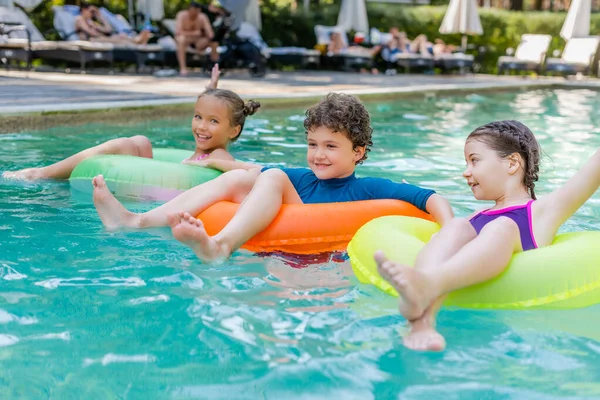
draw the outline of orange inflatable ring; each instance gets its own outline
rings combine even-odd
[[[351,202],[315,204],[283,205],[281,210],[272,223],[263,231],[252,238],[242,247],[248,250],[256,252],[268,252],[279,251],[298,254],[312,254],[333,251],[345,251],[349,242],[361,226],[375,218],[391,215],[401,215],[433,220],[429,214],[406,202],[398,200],[368,200]],[[208,234],[212,236],[218,233],[231,219],[238,209],[239,204],[228,202],[220,202],[203,211],[198,217],[202,220]]]

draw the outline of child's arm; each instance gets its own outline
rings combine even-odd
[[[205,162],[204,166],[215,169],[225,172],[236,169],[242,169],[246,170],[261,169],[262,167],[261,165],[250,163],[233,160],[215,159],[208,158]]]
[[[548,221],[547,228],[556,230],[586,202],[596,191],[600,186],[600,150],[598,150],[578,172],[566,182],[563,186],[537,201],[537,207],[543,216],[544,222]]]
[[[220,75],[220,71],[218,63],[215,63],[215,64],[212,69],[211,75],[211,79],[209,83],[206,87],[206,89],[217,89],[219,79]]]
[[[421,210],[429,213],[440,226],[444,225],[454,217],[453,211],[448,201],[444,198],[431,190],[422,188],[408,183],[397,183],[388,179],[376,178],[361,178],[361,184],[366,187],[371,198],[376,199],[394,199],[404,201],[414,205]]]
[[[448,200],[441,196],[436,194],[432,194],[428,199],[426,205],[426,209],[429,214],[431,214],[435,221],[442,227],[448,222],[454,218],[453,210]]]

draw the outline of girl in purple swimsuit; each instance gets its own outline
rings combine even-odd
[[[495,205],[466,219],[455,219],[445,225],[419,253],[414,268],[388,261],[382,251],[375,254],[380,274],[394,286],[400,295],[400,313],[410,322],[410,332],[404,339],[404,344],[411,349],[439,351],[445,349],[445,339],[435,330],[435,319],[446,294],[452,291],[489,280],[501,274],[508,265],[514,253],[550,245],[559,227],[589,199],[600,186],[600,149],[595,153],[575,176],[571,177],[563,186],[540,199],[536,198],[534,189],[539,170],[540,147],[532,132],[519,121],[500,121],[479,127],[468,136],[464,150],[467,167],[463,174],[476,200],[494,201]]]
[[[208,161],[215,159],[233,161],[233,157],[227,150],[228,145],[239,137],[243,128],[246,117],[253,114],[261,104],[252,100],[245,103],[237,94],[229,90],[217,89],[218,80],[221,75],[217,64],[213,69],[211,79],[206,91],[199,95],[194,108],[194,115],[192,121],[192,129],[195,141],[195,152],[189,159],[183,160],[184,163],[205,166]],[[153,158],[152,145],[148,138],[141,135],[113,139],[91,148],[82,151],[54,164],[39,168],[29,168],[16,171],[8,171],[3,173],[3,178],[28,180],[43,179],[68,179],[76,166],[85,159],[98,155],[111,154],[129,155],[147,158]]]

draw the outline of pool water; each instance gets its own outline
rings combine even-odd
[[[145,399],[195,398],[234,399],[492,399],[600,398],[600,306],[568,311],[503,311],[443,309],[439,317],[439,329],[447,338],[448,349],[440,354],[414,353],[403,348],[400,335],[406,331],[406,321],[397,314],[395,300],[355,280],[343,254],[292,259],[239,251],[224,265],[203,265],[164,228],[142,232],[107,233],[103,229],[89,197],[72,193],[67,182],[22,183],[0,180],[0,398]],[[597,92],[582,90],[532,91],[367,103],[373,118],[375,147],[357,174],[386,177],[432,188],[449,198],[457,214],[463,216],[487,204],[476,204],[461,174],[464,168],[463,147],[465,136],[478,126],[496,119],[520,119],[535,132],[545,152],[538,191],[541,195],[561,185],[600,145],[600,97]],[[186,148],[192,144],[189,119],[171,119],[132,125],[93,124],[0,135],[0,170],[47,165],[85,148],[122,135],[147,134],[156,146]],[[231,150],[240,159],[292,166],[304,166],[303,109],[261,111],[248,121],[246,130]],[[600,229],[600,197],[598,193],[563,226],[564,231]],[[128,208],[139,211],[150,209],[153,204],[127,202]]]

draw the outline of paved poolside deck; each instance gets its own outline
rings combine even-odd
[[[60,72],[32,72],[12,70],[0,70],[0,132],[11,131],[28,121],[39,120],[41,115],[49,113],[94,110],[102,111],[163,105],[192,103],[208,82],[208,77],[201,75],[186,78],[176,77],[156,77],[149,75],[120,75],[68,74]],[[331,91],[342,91],[363,96],[380,96],[425,95],[475,91],[537,88],[558,86],[595,88],[600,89],[600,80],[588,79],[580,81],[549,77],[530,78],[486,75],[409,75],[401,74],[393,76],[326,71],[270,72],[263,78],[251,78],[246,71],[235,71],[224,76],[220,82],[220,87],[234,90],[245,98],[255,98],[268,101],[271,107],[292,102],[309,102]]]

